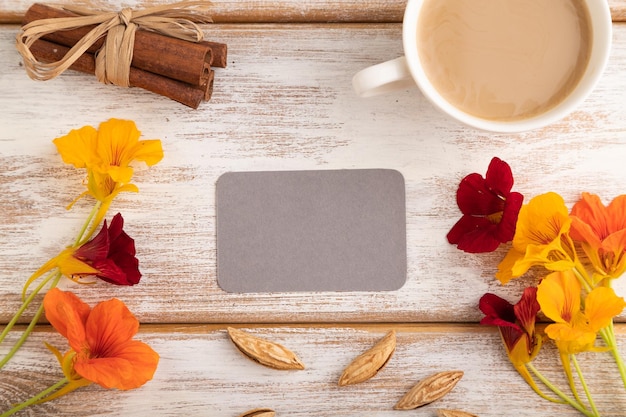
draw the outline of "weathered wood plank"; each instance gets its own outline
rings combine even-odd
[[[611,11],[612,18],[614,22],[622,22],[626,21],[626,2],[623,0],[608,0]]]
[[[59,399],[23,412],[20,416],[37,415],[72,416],[81,415],[132,415],[177,416],[200,415],[233,417],[255,407],[270,407],[282,416],[354,416],[361,415],[394,416],[399,413],[391,408],[413,384],[432,373],[456,369],[466,372],[454,390],[441,400],[416,411],[419,415],[434,416],[436,408],[458,408],[485,417],[518,416],[580,416],[573,409],[540,399],[525,383],[509,363],[496,330],[474,326],[445,326],[397,325],[397,349],[386,367],[369,381],[348,387],[337,387],[337,381],[344,367],[355,357],[370,347],[389,330],[390,326],[272,327],[245,328],[250,332],[285,345],[296,352],[307,366],[304,371],[279,371],[260,366],[241,355],[229,340],[224,327],[220,326],[143,326],[138,338],[150,344],[162,357],[154,379],[138,390],[124,392],[107,390],[93,385],[79,390]],[[25,399],[59,380],[62,374],[53,356],[43,345],[44,340],[64,350],[66,341],[46,328],[34,333],[25,347],[0,373],[0,412],[13,402]],[[626,406],[626,394],[608,353],[581,354],[579,360],[597,405],[603,416],[621,416]],[[544,375],[566,390],[554,349],[547,344],[534,363]],[[622,351],[626,351],[626,337],[624,325],[617,328]]]
[[[95,125],[111,117],[134,119],[145,138],[161,138],[166,152],[163,162],[134,176],[140,194],[124,194],[113,204],[111,215],[122,211],[129,233],[135,238],[144,278],[133,288],[116,288],[103,283],[83,287],[65,282],[90,303],[111,296],[123,298],[143,322],[440,321],[477,321],[481,317],[475,306],[483,292],[495,292],[514,301],[531,281],[518,281],[503,287],[492,278],[507,248],[485,255],[468,255],[447,244],[444,236],[459,216],[454,193],[461,177],[471,172],[483,173],[493,155],[510,162],[516,178],[515,189],[529,197],[549,191],[561,193],[570,207],[584,190],[599,194],[606,202],[624,192],[626,141],[625,103],[626,24],[615,24],[614,45],[607,71],[594,93],[579,110],[565,120],[541,130],[515,135],[487,134],[455,124],[432,108],[413,88],[375,99],[358,99],[349,85],[352,75],[363,67],[401,55],[400,24],[299,25],[216,25],[211,38],[229,44],[229,67],[216,70],[214,97],[195,111],[144,91],[99,85],[92,76],[69,72],[47,83],[28,80],[12,41],[17,26],[0,26],[0,256],[0,322],[6,322],[17,308],[22,284],[46,259],[71,242],[92,204],[83,199],[69,213],[64,207],[83,191],[83,174],[63,164],[50,140],[84,124]],[[216,282],[214,184],[225,171],[256,170],[376,168],[395,168],[405,176],[407,197],[408,281],[401,290],[385,293],[290,293],[226,294]],[[626,279],[614,285],[620,295],[626,295]]]
[[[211,16],[216,23],[238,23],[315,22],[401,22],[407,0],[287,0],[271,1],[267,0],[257,1],[212,0]],[[87,1],[61,0],[53,2],[57,5],[76,4],[103,10],[118,10],[124,7],[132,7],[141,8],[174,2],[159,0],[151,0],[138,3],[116,0],[112,1],[92,0]],[[0,3],[0,23],[20,23],[26,10],[33,2],[24,0],[5,0]],[[626,0],[608,0],[611,10],[613,21],[626,21]]]
[[[256,1],[211,0],[210,15],[215,23],[235,23],[320,22],[401,22],[406,0],[392,0],[388,1],[374,0],[286,0],[272,1],[266,0]],[[61,0],[53,3],[57,5],[76,4],[96,9],[109,10],[118,10],[123,7],[142,8],[158,5],[176,3],[172,1],[150,0],[141,2],[88,0],[72,1]],[[0,2],[0,23],[20,23],[23,16],[32,2],[19,0]]]

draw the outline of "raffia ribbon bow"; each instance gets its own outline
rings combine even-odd
[[[37,80],[50,80],[65,71],[99,39],[106,35],[105,43],[96,55],[96,76],[101,83],[128,87],[135,35],[138,26],[168,36],[197,43],[203,39],[203,32],[196,23],[206,23],[212,20],[204,14],[190,8],[203,8],[210,3],[203,1],[184,1],[179,3],[152,7],[141,10],[124,9],[119,12],[107,12],[93,11],[75,7],[65,7],[65,9],[79,15],[75,17],[43,19],[32,22],[22,27],[16,38],[16,48],[23,57],[26,70],[30,78]],[[73,46],[61,60],[50,63],[44,63],[37,60],[30,51],[30,46],[43,36],[62,30],[69,30],[92,25],[98,25]]]

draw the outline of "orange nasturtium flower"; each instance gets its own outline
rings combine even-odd
[[[137,388],[151,380],[158,364],[159,355],[145,343],[133,339],[139,328],[139,322],[120,300],[113,299],[99,303],[92,309],[74,294],[54,288],[48,292],[44,298],[44,306],[46,317],[55,329],[68,340],[71,349],[62,356],[56,349],[51,348],[61,363],[65,375],[69,382],[58,391],[39,402],[47,401],[72,391],[82,386],[94,383],[108,389],[112,388],[126,390]]]
[[[576,354],[584,351],[597,350],[594,345],[598,331],[608,326],[616,315],[620,314],[626,304],[623,298],[617,296],[612,288],[604,287],[597,287],[587,294],[581,303],[581,284],[572,270],[554,272],[545,277],[538,286],[537,299],[545,316],[555,322],[546,327],[545,332],[550,338],[554,340],[561,354]]]
[[[605,278],[619,278],[626,270],[626,195],[617,196],[606,208],[597,195],[583,193],[581,199],[573,207],[571,213],[572,220],[571,235],[574,240],[580,242],[585,253],[596,271],[594,275],[594,284],[597,284]]]
[[[159,162],[164,157],[160,140],[138,140],[141,134],[132,120],[111,119],[100,124],[97,130],[91,126],[86,126],[70,131],[67,135],[54,139],[54,143],[64,162],[72,165],[77,168],[87,168],[87,191],[80,195],[76,200],[85,195],[90,195],[103,204],[94,220],[94,224],[99,224],[115,196],[122,191],[138,192],[138,188],[130,183],[133,174],[132,161],[142,161],[151,166]]]
[[[576,266],[576,257],[574,245],[568,233],[571,225],[571,219],[562,197],[552,191],[535,197],[522,207],[519,213],[515,235],[512,242],[512,247],[499,265],[496,277],[504,284],[513,278],[521,276],[533,266],[540,265],[551,271],[557,271],[570,269]]]

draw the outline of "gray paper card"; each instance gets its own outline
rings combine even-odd
[[[218,180],[216,188],[217,226],[217,281],[223,290],[230,292],[371,291],[389,291],[399,289],[406,281],[406,224],[404,179],[398,171],[385,169],[360,169],[354,170],[279,171],[269,172],[232,172],[223,174]]]

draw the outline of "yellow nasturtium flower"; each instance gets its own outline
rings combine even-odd
[[[613,317],[621,313],[626,304],[623,298],[616,295],[612,288],[600,287],[594,289],[582,299],[580,282],[571,270],[565,271],[554,272],[545,277],[538,286],[537,297],[542,312],[554,322],[546,327],[545,332],[556,344],[561,354],[576,354],[584,351],[597,350],[594,345],[598,331],[609,325]]]
[[[540,265],[551,271],[560,271],[570,269],[575,266],[576,258],[574,246],[572,241],[568,234],[571,222],[567,208],[562,197],[555,193],[551,192],[535,197],[522,207],[519,213],[515,235],[512,242],[512,247],[499,265],[496,277],[504,284],[508,282],[513,278],[521,276],[533,266]]]
[[[87,172],[87,190],[74,201],[86,195],[90,195],[103,204],[94,220],[95,225],[99,224],[117,194],[124,191],[137,192],[138,188],[131,182],[133,171],[131,164],[135,161],[142,161],[151,166],[159,162],[163,157],[163,152],[160,140],[138,140],[141,134],[132,120],[111,119],[100,124],[97,130],[91,126],[87,126],[70,131],[67,135],[57,138],[53,141],[64,162],[72,165],[77,168],[85,168]]]

